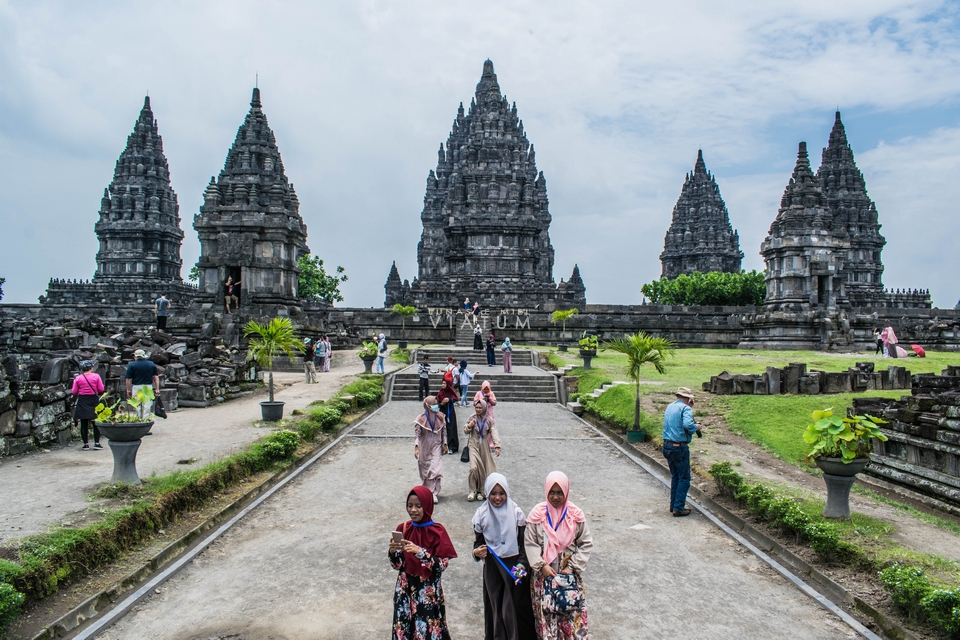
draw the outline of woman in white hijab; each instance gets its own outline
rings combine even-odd
[[[484,489],[487,498],[474,514],[473,523],[476,535],[473,552],[475,560],[484,562],[483,579],[485,640],[536,640],[528,576],[528,564],[525,553],[524,536],[526,520],[524,513],[509,496],[509,484],[502,474],[493,472],[486,479]]]

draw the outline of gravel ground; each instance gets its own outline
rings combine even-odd
[[[419,403],[389,403],[334,450],[207,549],[194,562],[131,611],[100,638],[240,638],[244,639],[387,638],[390,632],[395,575],[385,555],[390,532],[405,518],[404,495],[419,481],[413,452],[411,423],[419,410]],[[555,405],[505,404],[496,408],[503,446],[500,468],[511,481],[515,500],[527,511],[542,498],[542,478],[552,469],[562,469],[571,477],[573,501],[586,511],[596,544],[585,578],[593,638],[681,638],[780,637],[788,630],[793,638],[856,638],[854,632],[697,515],[677,520],[668,513],[667,490],[567,412]],[[459,553],[443,578],[452,637],[483,638],[480,566],[469,557],[473,536],[469,522],[476,505],[465,501],[467,466],[451,455],[445,459],[444,488],[434,518],[447,527]]]

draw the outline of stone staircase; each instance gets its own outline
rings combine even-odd
[[[474,343],[474,334],[472,326],[469,322],[465,322],[464,316],[458,314],[455,321],[459,323],[456,333],[456,346],[459,347],[472,348]],[[488,334],[482,334],[484,344]]]
[[[432,367],[446,366],[446,360],[447,356],[453,356],[456,363],[463,359],[467,360],[469,368],[473,371],[487,368],[485,351],[475,351],[470,347],[428,347],[417,349],[414,354],[417,363],[421,362],[424,355],[428,355]],[[513,367],[527,367],[534,366],[533,353],[527,349],[513,349]],[[496,352],[496,362],[502,373],[502,354],[499,350],[499,342]]]
[[[458,360],[464,355],[468,361],[468,369],[477,375],[470,386],[470,398],[474,395],[484,380],[489,380],[499,402],[525,402],[554,403],[559,401],[557,376],[533,366],[531,351],[523,350],[514,352],[514,373],[504,374],[501,363],[494,367],[487,366],[482,352],[449,347],[419,350],[419,356],[429,352],[432,367],[444,370],[447,355],[452,355]],[[395,401],[417,401],[419,384],[418,367],[414,364],[396,373],[393,380],[389,399]],[[434,395],[439,389],[443,374],[438,372],[430,375],[430,390]]]

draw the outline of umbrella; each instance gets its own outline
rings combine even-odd
[[[899,358],[904,358],[908,355],[906,350],[898,345],[896,345],[896,350],[898,359]]]
[[[912,350],[916,353],[916,355],[922,358],[926,357],[925,356],[925,351],[921,346],[916,344],[912,344],[911,346]]]

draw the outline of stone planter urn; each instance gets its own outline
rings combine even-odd
[[[637,430],[628,429],[626,432],[626,436],[627,442],[632,443],[638,443],[645,442],[646,438],[646,431],[642,429]]]
[[[137,473],[135,464],[137,452],[141,443],[141,439],[149,432],[153,425],[153,421],[141,422],[95,423],[102,436],[107,438],[114,460],[114,469],[110,482],[121,482],[134,485],[140,485],[141,481]]]
[[[587,349],[579,349],[579,355],[584,361],[583,369],[587,370],[592,368],[591,363],[593,358],[597,356],[597,351],[594,349],[585,350]]]
[[[849,496],[851,488],[856,479],[856,475],[864,470],[870,461],[865,458],[857,458],[845,465],[841,458],[817,457],[815,461],[818,467],[823,471],[823,475],[827,488],[827,501],[822,515],[827,518],[846,519],[850,518]]]
[[[568,345],[566,344],[558,344],[558,350],[562,352],[566,352],[568,349]]]
[[[283,416],[283,408],[285,403],[277,401],[273,402],[266,401],[260,403],[262,420],[268,422],[275,422],[281,420]]]
[[[399,349],[407,349],[408,345],[408,341],[406,340],[398,340],[397,344]]]
[[[372,365],[376,360],[378,356],[376,355],[368,355],[364,356],[359,356],[363,362],[364,366],[364,373],[372,373]]]

